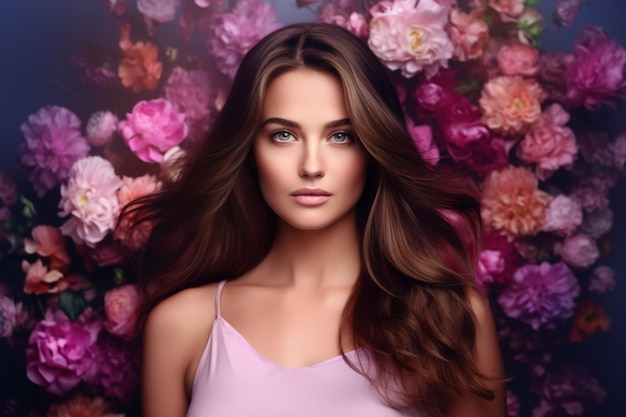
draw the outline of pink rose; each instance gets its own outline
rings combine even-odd
[[[166,151],[182,142],[188,134],[189,128],[185,121],[185,115],[174,110],[172,103],[164,98],[147,101],[141,101],[135,105],[131,113],[126,114],[127,120],[120,122],[118,127],[129,148],[143,161],[160,163],[163,159],[163,155]]]
[[[457,59],[462,62],[473,59],[479,58],[483,53],[484,48],[489,38],[489,28],[485,20],[480,18],[477,13],[468,14],[461,12],[454,8],[450,13],[450,24],[448,30],[451,41],[454,46],[454,54]]]
[[[519,43],[505,46],[499,51],[497,56],[499,67],[503,74],[508,75],[512,75],[533,76],[537,74],[539,70],[539,53],[537,49],[529,45]]]
[[[575,232],[582,223],[583,219],[582,207],[579,202],[565,195],[559,195],[552,199],[549,205],[544,223],[542,227],[543,231],[556,233],[562,236],[568,236]]]
[[[110,143],[117,128],[118,120],[116,116],[109,111],[100,111],[93,114],[89,119],[87,123],[86,130],[87,141],[91,146],[100,147]]]
[[[431,127],[427,125],[420,125],[416,126],[409,118],[408,130],[417,148],[420,152],[423,158],[432,165],[436,165],[439,160],[439,150],[433,140],[432,131]]]
[[[140,13],[141,13],[146,17],[154,20],[158,22],[167,22],[175,19],[176,15],[176,9],[180,1],[181,0],[137,0],[137,7]]]
[[[135,333],[135,326],[137,311],[140,299],[138,288],[134,285],[125,285],[112,289],[106,293],[104,299],[104,306],[107,319],[104,325],[108,332],[123,339],[129,339],[133,337]]]
[[[555,244],[555,253],[561,256],[562,260],[574,268],[585,269],[592,265],[599,257],[599,251],[594,239],[587,235],[581,233],[572,236],[566,237],[563,243],[559,243]]]
[[[605,265],[598,265],[592,272],[590,281],[588,287],[589,291],[599,294],[606,294],[614,290],[616,286],[615,273],[613,269]]]

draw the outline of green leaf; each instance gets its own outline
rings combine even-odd
[[[114,268],[113,272],[114,280],[115,284],[118,286],[123,284],[125,280],[123,268]]]
[[[58,307],[73,321],[82,313],[86,306],[86,302],[82,295],[76,291],[70,290],[66,290],[59,295],[58,302]]]
[[[462,94],[466,94],[473,91],[478,89],[479,87],[479,83],[475,80],[471,80],[469,81],[461,84],[455,88],[455,92],[456,91]]]
[[[22,195],[20,195],[20,201],[23,205],[23,214],[26,218],[31,219],[33,219],[36,215],[36,210],[33,203],[25,197]]]
[[[527,7],[532,7],[540,3],[541,0],[526,0],[524,4]]]

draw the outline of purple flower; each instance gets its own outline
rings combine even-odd
[[[581,290],[576,278],[564,262],[553,264],[544,261],[541,265],[525,265],[517,269],[507,287],[499,295],[498,302],[508,316],[528,324],[535,330],[545,326],[550,326],[554,320],[570,318],[573,314],[575,306],[574,300]]]
[[[32,183],[38,196],[43,197],[47,191],[57,186],[68,178],[71,167],[77,160],[86,156],[90,148],[85,138],[81,135],[80,128],[81,123],[77,116],[66,108],[55,106],[48,106],[41,109],[35,114],[30,115],[27,122],[23,123],[20,128],[26,140],[19,146],[19,160],[20,168]]]
[[[63,395],[83,381],[89,382],[95,374],[96,369],[95,362],[97,351],[96,341],[102,326],[101,320],[91,308],[87,308],[73,323],[62,313],[57,310],[48,310],[45,319],[37,323],[30,336],[26,353],[27,357],[27,376],[33,382],[44,387],[48,392],[58,395]]]
[[[588,268],[590,266],[599,258],[599,251],[594,239],[589,236],[579,232],[578,234],[566,237],[562,243],[556,243],[554,249],[555,254],[561,256],[562,260],[572,267],[580,269]]]
[[[102,389],[105,396],[110,397],[114,397],[122,401],[127,401],[138,387],[139,379],[139,356],[137,351],[131,348],[131,344],[122,341],[103,332],[98,342],[99,349],[96,358],[98,366],[97,372],[91,381],[92,385]]]
[[[562,26],[568,26],[572,24],[576,17],[578,13],[579,9],[582,4],[583,0],[560,0],[558,4],[556,5],[552,16],[553,20],[557,25]]]
[[[507,417],[518,417],[520,412],[520,405],[519,398],[514,394],[508,390],[506,392],[506,399]]]
[[[8,175],[0,171],[0,200],[7,206],[14,205],[17,201],[17,188],[15,183],[12,178]]]
[[[605,208],[609,206],[608,191],[606,184],[602,179],[594,177],[589,177],[580,181],[574,188],[570,196],[581,204],[583,209],[587,212],[591,212],[596,210]]]
[[[566,57],[567,72],[566,76],[567,84],[567,99],[574,106],[582,105],[592,110],[599,108],[602,103],[614,103],[618,97],[623,96],[626,83],[625,75],[626,69],[626,50],[618,43],[604,34],[600,28],[590,28],[583,35],[581,39],[577,41],[574,47],[574,52]]]
[[[17,309],[15,304],[13,300],[6,296],[0,294],[0,338],[10,338],[17,323]]]
[[[608,207],[598,209],[592,212],[587,212],[584,217],[582,229],[586,234],[593,238],[597,239],[610,231],[613,225],[613,211]]]
[[[605,294],[613,291],[616,285],[615,277],[615,273],[613,269],[607,266],[603,265],[598,265],[592,272],[588,288],[589,291],[600,294]]]
[[[578,227],[582,224],[583,218],[583,214],[581,204],[577,201],[565,195],[561,194],[551,200],[546,215],[542,230],[549,232],[553,232],[562,236],[568,236],[575,232]]]
[[[259,41],[268,34],[281,26],[275,22],[276,18],[275,9],[271,4],[262,2],[258,0],[244,0],[237,3],[236,8],[230,13],[223,13],[222,18],[222,23],[215,28],[212,36],[208,43],[209,52],[215,59],[218,69],[232,79],[235,74],[244,55]]]
[[[77,53],[71,57],[71,63],[81,70],[81,78],[84,82],[104,88],[110,87],[118,82],[117,74],[111,69],[111,65],[108,61],[108,54],[102,46],[93,44],[88,44]],[[125,4],[118,1],[117,4]]]
[[[551,373],[547,374],[545,379],[539,383],[534,384],[532,390],[540,396],[540,404],[532,410],[532,417],[554,417],[562,415],[563,410],[567,415],[574,416],[578,416],[583,414],[591,405],[601,403],[606,400],[607,396],[605,390],[600,387],[596,379],[588,375],[583,368],[571,366],[567,366],[560,372],[555,374]]]
[[[137,0],[137,7],[140,13],[146,17],[154,20],[158,22],[167,22],[175,19],[177,6],[179,5],[180,0]]]
[[[525,324],[520,328],[514,329],[505,325],[499,333],[499,337],[503,344],[510,350],[512,359],[526,365],[528,374],[533,378],[537,378],[543,376],[546,371],[546,365],[552,361],[552,357],[550,352],[549,347],[555,343],[554,336],[545,331],[539,332],[535,331]]]

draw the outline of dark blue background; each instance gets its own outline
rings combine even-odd
[[[98,92],[80,82],[77,71],[68,60],[87,40],[96,40],[112,46],[116,46],[118,33],[100,0],[3,0],[0,9],[0,135],[2,146],[0,154],[0,170],[13,174],[15,170],[17,147],[22,138],[18,126],[42,106],[54,104],[70,108],[84,121],[93,111],[105,109],[104,104],[97,101]],[[613,319],[613,327],[610,332],[598,334],[575,348],[576,359],[587,367],[609,393],[609,400],[598,410],[597,417],[622,417],[626,415],[626,389],[622,377],[626,370],[626,198],[626,184],[623,182],[613,190],[611,201],[615,216],[615,225],[611,234],[612,250],[605,262],[615,269],[618,282],[617,289],[604,299]],[[601,25],[608,34],[626,46],[626,0],[589,0],[573,26],[567,29],[546,31],[543,47],[548,50],[569,51],[580,28],[587,24]],[[307,12],[295,10],[295,0],[276,0],[279,18],[283,23],[312,18]],[[159,39],[167,41],[167,45],[177,46],[181,44],[180,34],[173,22],[158,31]],[[543,0],[539,7],[545,15],[549,14],[557,0]],[[620,128],[626,127],[626,112],[623,107],[618,114]],[[95,97],[92,103],[84,103],[84,97]]]

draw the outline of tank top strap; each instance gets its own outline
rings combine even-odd
[[[219,282],[217,287],[216,294],[215,304],[216,310],[216,315],[217,317],[221,317],[221,310],[220,305],[221,293],[225,284],[228,280],[224,280]]]

